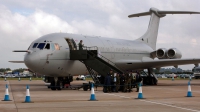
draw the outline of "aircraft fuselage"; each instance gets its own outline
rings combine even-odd
[[[141,61],[145,58],[150,58],[150,53],[155,50],[150,47],[141,41],[139,41],[135,40],[135,41],[120,39],[108,38],[93,36],[88,36],[72,34],[64,33],[52,33],[54,34],[49,34],[41,37],[31,43],[30,48],[29,46],[30,53],[26,53],[24,60],[25,63],[28,68],[37,73],[42,74],[48,76],[66,76],[69,74],[73,75],[84,74],[88,74],[87,70],[84,64],[79,61],[70,60],[70,48],[66,39],[73,39],[76,45],[81,41],[79,40],[83,40],[83,44],[88,47],[97,46],[99,54],[100,54],[108,59],[114,63],[127,60],[127,62],[130,60]],[[38,45],[34,46],[35,43],[38,43]],[[126,69],[125,65],[122,68]],[[41,42],[41,44],[39,48],[38,47]],[[42,45],[43,47],[41,50]],[[59,48],[56,47],[59,46]]]

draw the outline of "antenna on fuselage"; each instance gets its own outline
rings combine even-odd
[[[135,17],[146,16],[151,15],[151,18],[149,24],[148,29],[144,35],[138,39],[136,39],[145,43],[149,46],[154,50],[156,49],[156,45],[157,39],[158,30],[160,18],[166,16],[166,14],[200,14],[200,12],[188,11],[162,11],[155,8],[150,8],[149,12],[144,12],[140,13],[132,14],[128,16],[130,18]]]

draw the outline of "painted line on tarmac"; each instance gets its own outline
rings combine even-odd
[[[166,106],[180,109],[185,110],[196,112],[200,112],[199,110],[197,110],[186,108],[181,107],[168,104],[164,103],[155,102],[146,100],[138,100],[140,101],[154,104]],[[133,97],[128,97],[120,95],[113,94],[109,93],[103,93],[105,94],[113,96],[121,97],[125,98],[129,98],[129,99]]]
[[[113,96],[118,96],[119,97],[126,98],[130,99],[132,97],[128,97],[119,95],[108,93],[103,93],[105,94]]]
[[[143,100],[139,100],[141,101],[150,103],[160,105],[171,107],[180,109],[185,110],[187,110],[195,112],[200,112],[199,110],[190,109],[176,106],[163,103],[160,103],[151,101]]]
[[[183,90],[179,90],[176,88],[172,89],[170,88],[166,88],[164,89],[177,91],[185,92],[186,91],[187,93],[187,87],[185,91]],[[163,88],[153,87],[151,88],[156,89],[162,89],[163,91]],[[195,91],[191,90],[193,91],[191,92],[200,93],[200,91]],[[192,90],[192,87],[191,88]]]
[[[14,95],[12,91],[12,88],[9,81],[7,81],[7,84],[11,87],[9,87],[11,95],[12,93],[12,98],[15,106],[17,110],[17,112],[18,112],[18,108],[15,101]]]

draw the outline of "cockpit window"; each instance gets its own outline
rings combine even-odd
[[[45,49],[50,49],[50,44],[48,42],[45,47]]]
[[[36,48],[38,44],[39,43],[34,43],[33,48]]]
[[[40,43],[37,48],[42,49],[43,49],[46,43]]]
[[[55,50],[55,48],[54,43],[51,43],[51,49],[54,50]]]

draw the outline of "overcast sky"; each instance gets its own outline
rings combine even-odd
[[[74,33],[88,35],[103,36],[113,38],[119,38],[133,40],[143,35],[147,29],[150,17],[150,16],[135,18],[126,17],[130,14],[149,11],[152,6],[161,10],[177,10],[200,11],[200,0],[130,0],[0,0],[0,50],[1,54],[0,63],[0,68],[6,68],[8,67],[12,69],[21,68],[26,68],[25,64],[15,64],[7,62],[9,61],[22,61],[24,57],[24,53],[14,53],[13,50],[25,50],[28,48],[32,41],[46,34],[50,33],[61,32]],[[157,48],[170,48],[174,47],[179,49],[182,52],[183,58],[200,58],[200,14],[198,15],[168,15],[160,20],[159,30],[158,35]],[[184,69],[191,69],[194,65],[179,66]]]

